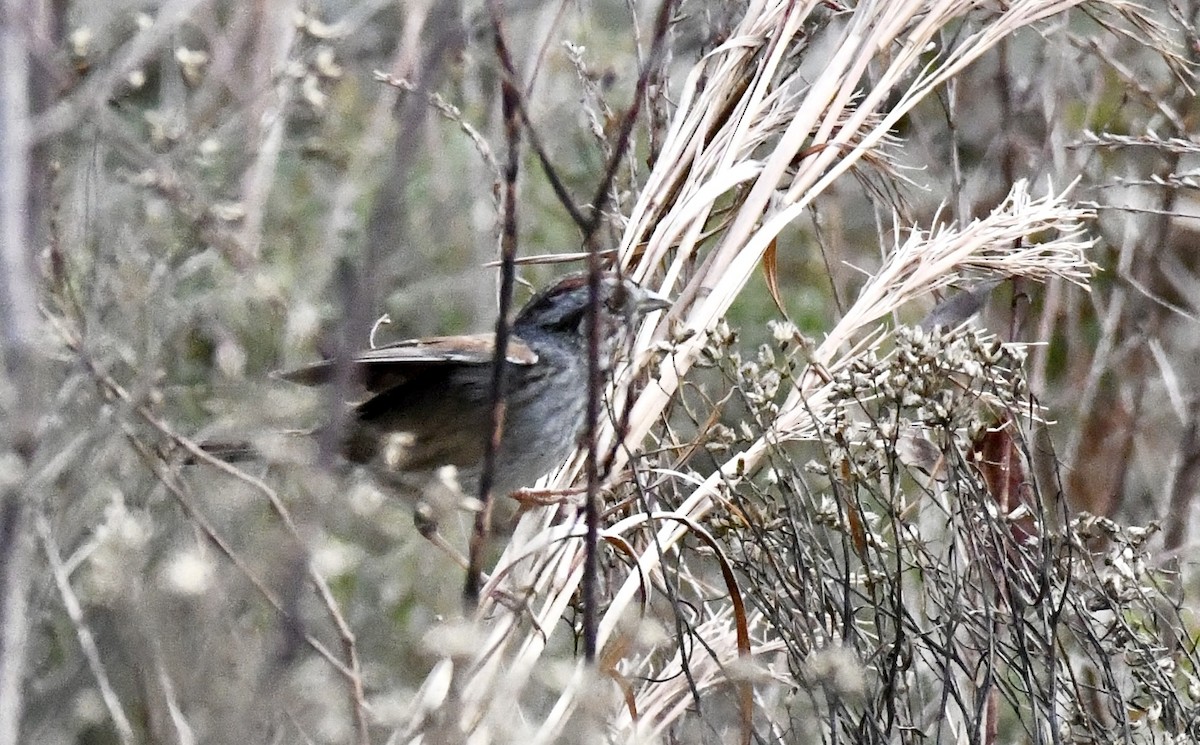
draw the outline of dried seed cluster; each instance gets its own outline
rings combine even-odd
[[[787,650],[788,672],[797,680],[796,712],[824,694],[844,703],[863,691],[884,700],[929,700],[950,684],[964,700],[978,693],[958,672],[976,668],[985,649],[1001,696],[1030,702],[1029,727],[1041,727],[1052,710],[1058,737],[1065,742],[1101,742],[1113,717],[1091,698],[1068,695],[1081,680],[1119,680],[1132,718],[1130,741],[1195,742],[1200,704],[1200,658],[1185,634],[1191,619],[1175,597],[1178,581],[1153,563],[1147,541],[1154,531],[1090,516],[1068,519],[1031,467],[1021,425],[1040,414],[1023,374],[1025,349],[973,328],[939,331],[905,328],[873,339],[849,360],[815,374],[802,353],[812,347],[789,324],[776,324],[770,342],[749,353],[738,351],[736,334],[721,324],[703,352],[704,373],[688,392],[697,395],[676,412],[678,443],[694,432],[692,447],[663,447],[659,456],[685,476],[655,491],[666,501],[682,499],[709,464],[727,462],[750,443],[771,436],[786,397],[802,379],[813,394],[805,403],[817,420],[798,443],[781,436],[756,475],[722,483],[706,524],[738,571],[744,596],[762,613]],[[904,715],[920,724],[923,709]],[[697,543],[691,556],[711,555]],[[711,385],[719,372],[727,388]],[[684,451],[683,468],[670,458]]]
[[[900,327],[895,334],[895,348],[881,357],[876,349],[869,350],[833,375],[831,403],[843,414],[872,402],[884,410],[903,410],[909,422],[937,428],[963,428],[976,424],[980,407],[1015,409],[1028,408],[1029,391],[1021,370],[1025,357],[1022,345],[1001,343],[995,336],[985,331],[964,328],[943,333],[926,331],[917,327]]]

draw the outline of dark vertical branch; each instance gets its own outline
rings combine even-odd
[[[597,599],[599,581],[598,574],[599,522],[600,516],[598,491],[600,478],[596,442],[604,380],[600,363],[601,337],[599,307],[601,272],[600,254],[595,238],[602,221],[603,210],[614,179],[629,145],[649,80],[654,75],[662,55],[666,37],[676,0],[663,0],[656,19],[651,51],[639,76],[631,105],[624,116],[610,158],[592,201],[592,210],[585,226],[584,240],[588,250],[588,280],[590,296],[587,318],[589,374],[585,430],[586,454],[585,469],[587,494],[585,505],[586,535],[584,573],[582,578],[583,612],[583,643],[585,660],[594,662],[597,651],[597,629],[599,613]]]
[[[503,169],[504,189],[501,240],[501,277],[498,314],[495,330],[495,346],[491,380],[491,436],[486,444],[479,485],[479,497],[483,506],[477,515],[470,543],[468,570],[463,592],[464,602],[468,612],[477,606],[484,554],[490,527],[493,503],[491,493],[497,456],[504,426],[505,406],[504,388],[507,369],[506,356],[509,334],[509,315],[514,284],[517,241],[517,212],[516,191],[521,133],[520,90],[514,65],[503,34],[501,0],[490,0],[489,5],[496,54],[502,68],[502,109],[506,139],[507,157]]]
[[[585,440],[587,447],[585,463],[586,492],[585,513],[586,534],[584,571],[582,579],[583,638],[584,658],[589,663],[594,663],[597,651],[597,624],[599,613],[597,605],[599,578],[598,554],[600,517],[598,487],[600,479],[596,446],[600,409],[600,400],[604,383],[600,360],[601,341],[600,304],[601,274],[600,255],[591,239],[599,223],[598,201],[589,226],[590,230],[588,245],[588,275],[589,301],[586,318],[588,361],[588,390],[585,425]]]
[[[600,475],[594,446],[600,414],[600,402],[604,381],[600,358],[602,328],[598,325],[601,272],[601,256],[595,239],[615,176],[627,151],[649,81],[657,70],[676,0],[664,0],[657,17],[651,51],[638,79],[632,103],[623,117],[614,147],[586,216],[581,215],[551,165],[530,122],[517,75],[503,33],[501,0],[491,0],[489,4],[497,56],[502,69],[502,103],[508,152],[504,176],[505,184],[501,255],[500,309],[496,329],[496,355],[492,379],[493,413],[492,436],[487,445],[480,482],[480,498],[485,506],[477,518],[471,544],[468,573],[464,589],[464,601],[469,609],[477,602],[482,573],[482,552],[490,525],[492,477],[503,426],[504,353],[509,335],[508,317],[513,282],[517,229],[516,206],[516,181],[522,124],[528,129],[529,138],[558,197],[581,228],[583,241],[589,253],[588,281],[591,300],[586,319],[589,364],[585,438],[587,449],[585,468],[588,489],[585,513],[587,532],[583,585],[584,603],[584,650],[587,661],[594,660],[596,651],[597,595],[598,491]]]
[[[996,89],[999,100],[999,120],[1003,129],[1004,142],[1000,164],[1005,189],[1017,180],[1017,141],[1019,134],[1014,113],[1014,82],[1011,76],[1009,58],[1009,42],[1007,38],[997,44],[997,68],[995,78]],[[959,219],[966,219],[965,215]]]

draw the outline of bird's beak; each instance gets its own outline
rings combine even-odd
[[[641,295],[638,299],[636,309],[639,314],[647,314],[659,310],[663,310],[671,307],[673,303],[666,297],[655,292],[641,288]]]

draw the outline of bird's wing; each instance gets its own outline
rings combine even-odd
[[[494,355],[494,342],[492,333],[407,340],[370,349],[356,355],[353,361],[356,379],[364,385],[368,391],[381,391],[403,383],[419,370],[448,365],[483,365],[491,363]],[[337,360],[324,360],[292,370],[276,373],[277,377],[303,385],[314,386],[328,383],[333,377],[337,368]],[[515,336],[509,339],[506,358],[510,364],[526,366],[536,363],[538,356],[528,344]]]
[[[415,362],[436,364],[441,363],[487,364],[492,362],[495,350],[493,334],[483,334],[437,337],[399,342],[365,351],[356,357],[356,363],[362,364]],[[537,361],[537,355],[524,341],[516,337],[510,337],[506,358],[511,364],[530,365]]]

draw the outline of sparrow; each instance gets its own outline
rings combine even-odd
[[[382,485],[416,500],[424,483],[446,466],[454,466],[463,495],[478,495],[486,443],[492,433],[492,369],[495,346],[493,333],[407,340],[368,349],[349,359],[356,391],[338,428],[340,454],[350,463],[366,466]],[[514,317],[505,355],[503,427],[493,473],[492,494],[501,497],[530,486],[563,462],[577,446],[584,426],[588,392],[587,312],[590,292],[586,272],[565,276],[533,296]],[[599,304],[601,331],[600,366],[607,380],[621,346],[647,314],[671,306],[668,300],[612,272],[601,276]],[[335,381],[341,362],[329,359],[277,374],[279,378],[305,386],[324,386]],[[254,448],[244,443],[208,443],[201,445],[212,454],[230,461],[254,457]]]

